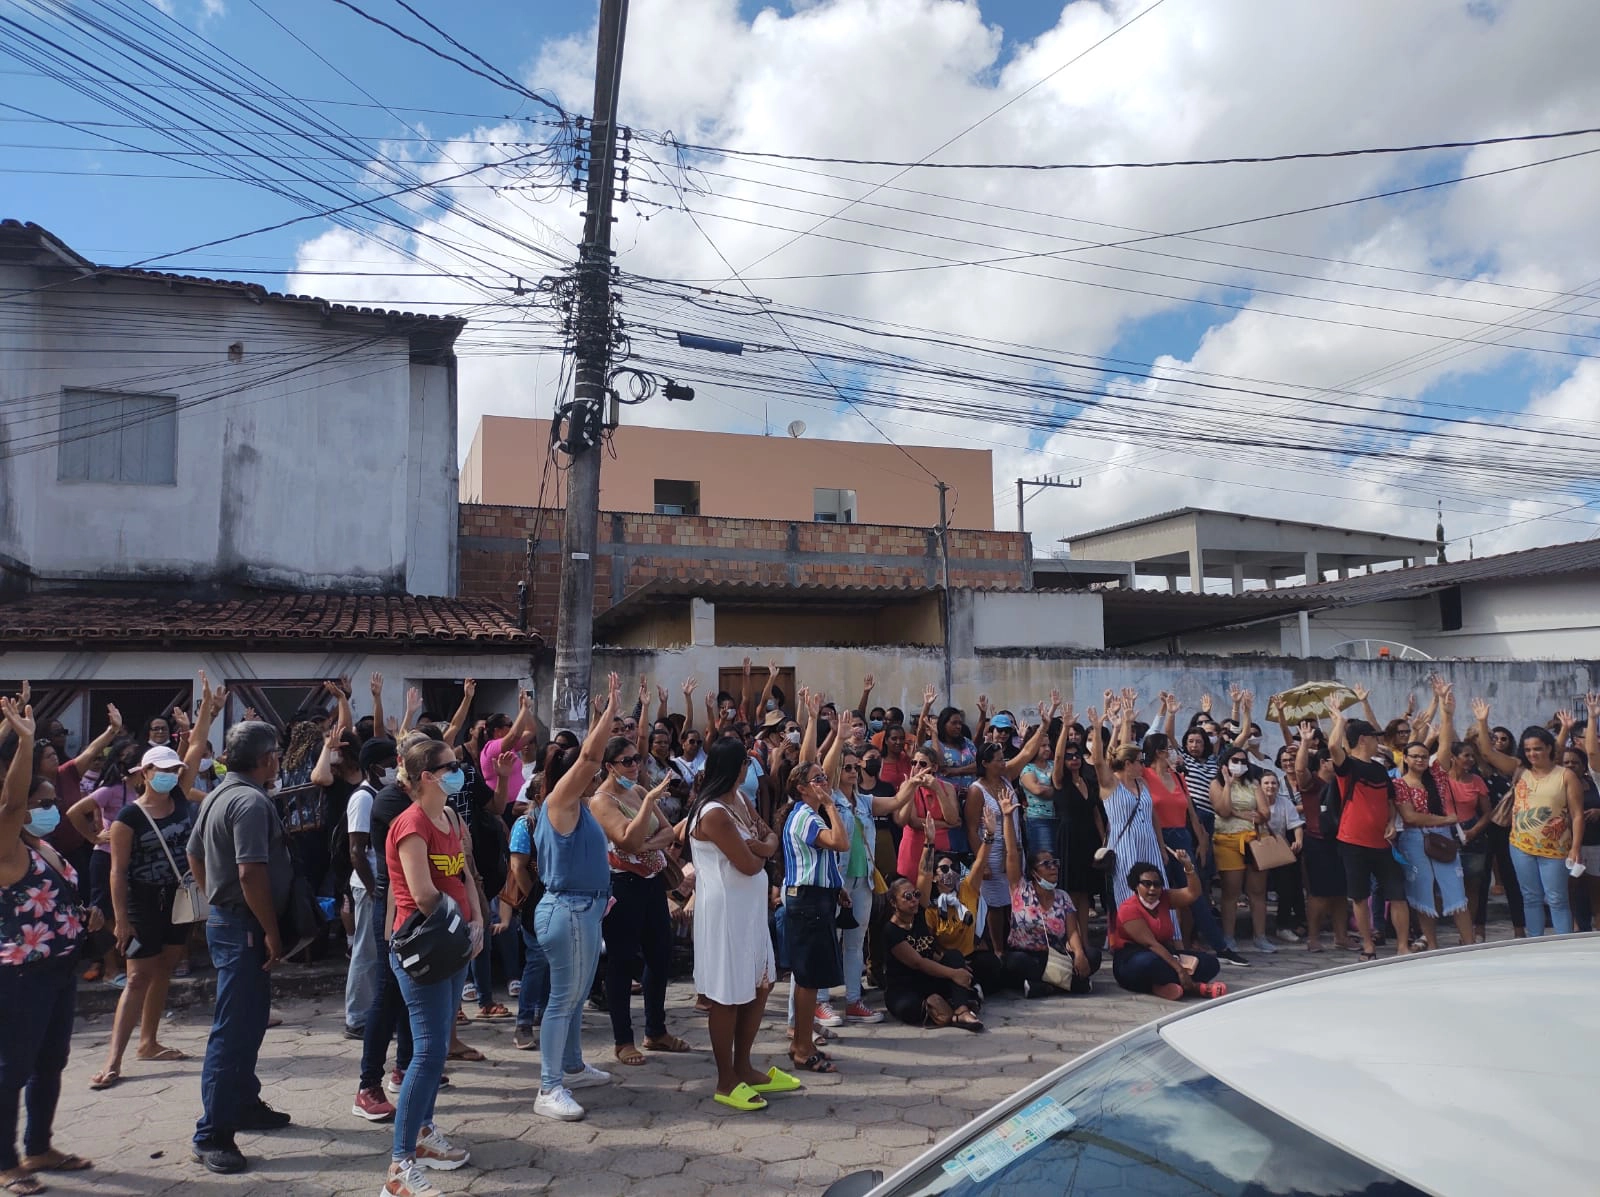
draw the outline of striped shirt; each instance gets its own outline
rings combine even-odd
[[[1204,815],[1214,816],[1214,810],[1210,797],[1210,784],[1217,777],[1219,769],[1218,758],[1214,755],[1208,758],[1196,758],[1180,748],[1178,755],[1184,771],[1189,795],[1197,810]]]
[[[818,886],[836,889],[845,887],[836,851],[816,847],[817,837],[827,829],[821,817],[804,802],[796,802],[785,824],[783,839],[786,886]],[[841,817],[836,807],[833,818]]]

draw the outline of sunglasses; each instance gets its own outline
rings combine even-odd
[[[1161,888],[1163,883],[1159,880],[1150,878],[1142,878],[1136,884],[1138,888]]]
[[[1035,861],[1035,868],[1054,868],[1058,867],[1058,861],[1052,857],[1045,857]]]
[[[445,775],[462,772],[462,767],[460,763],[452,760],[432,767],[429,771],[437,775]]]
[[[629,767],[639,764],[642,758],[637,754],[631,754],[617,759],[612,763],[620,766]]]
[[[854,773],[859,772],[860,766],[851,764],[848,764],[841,766],[841,772],[846,773]]]
[[[954,867],[947,863],[938,865],[935,870],[935,874],[948,874],[956,872]]]

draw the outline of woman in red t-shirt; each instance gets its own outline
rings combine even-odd
[[[1145,861],[1134,863],[1126,877],[1131,894],[1117,909],[1107,940],[1113,951],[1113,976],[1122,988],[1175,1001],[1187,995],[1218,997],[1228,992],[1225,985],[1213,980],[1221,969],[1217,956],[1204,952],[1185,953],[1172,935],[1172,908],[1185,909],[1201,899],[1201,882],[1187,851],[1172,852],[1188,883],[1183,890],[1168,890],[1161,866]]]
[[[478,882],[470,870],[467,837],[449,799],[462,790],[466,778],[452,750],[441,741],[421,738],[403,752],[404,783],[414,803],[391,822],[385,848],[394,912],[391,928],[396,931],[414,912],[431,913],[446,894],[469,920],[474,957],[483,947],[484,916]],[[449,1142],[434,1124],[434,1105],[467,970],[465,966],[451,977],[425,983],[413,979],[395,958],[390,961],[406,1003],[413,1040],[413,1054],[396,1102],[392,1158],[384,1192],[400,1197],[427,1190],[418,1165],[452,1170],[468,1162],[468,1151]]]

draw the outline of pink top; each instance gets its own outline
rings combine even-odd
[[[479,762],[481,775],[492,790],[497,777],[496,760],[506,743],[506,738],[498,738],[488,742],[481,753]],[[519,754],[508,779],[510,800],[514,802],[521,798],[527,782],[527,769]]]
[[[1453,813],[1462,823],[1470,823],[1476,820],[1480,800],[1488,794],[1485,780],[1475,773],[1468,773],[1460,780],[1450,779],[1445,787],[1441,787],[1441,793],[1447,813]]]
[[[130,784],[124,782],[117,785],[98,788],[89,795],[100,811],[103,827],[108,828],[125,806],[137,799],[138,794]],[[110,848],[108,843],[96,843],[94,851],[109,853]]]

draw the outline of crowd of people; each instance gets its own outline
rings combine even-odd
[[[854,708],[802,688],[790,702],[772,665],[761,688],[747,660],[741,693],[707,694],[699,730],[691,679],[679,713],[643,680],[633,701],[613,673],[588,728],[542,735],[526,692],[515,714],[479,714],[472,680],[448,720],[430,716],[413,690],[402,719],[385,719],[375,674],[372,715],[355,719],[349,678],[324,684],[325,700],[279,727],[247,710],[213,751],[211,732],[227,701],[201,674],[197,709],[165,712],[130,735],[117,709],[73,758],[59,722],[36,726],[28,692],[0,700],[0,1003],[0,1188],[19,1195],[44,1191],[39,1174],[91,1166],[51,1141],[78,984],[102,981],[122,989],[94,1089],[113,1089],[137,1063],[185,1058],[159,1038],[167,987],[202,931],[217,985],[192,1154],[218,1174],[246,1169],[237,1133],[281,1129],[291,1118],[263,1100],[255,1064],[271,1015],[271,972],[279,962],[343,938],[348,955],[343,1032],[363,1044],[352,1115],[394,1126],[384,1194],[435,1195],[429,1174],[470,1160],[435,1120],[449,1062],[483,1059],[457,1032],[474,1019],[513,1021],[513,1047],[541,1053],[535,1114],[565,1121],[586,1116],[578,1095],[616,1078],[584,1057],[583,1007],[600,1004],[612,1023],[612,1069],[647,1067],[652,1055],[692,1050],[668,1025],[667,986],[677,950],[692,949],[696,1011],[706,1018],[717,1104],[746,1113],[848,1064],[827,1051],[835,1027],[884,1021],[981,1033],[986,1004],[1000,995],[1086,997],[1107,958],[1116,986],[1170,1000],[1223,995],[1222,970],[1285,949],[1408,952],[1437,948],[1441,921],[1465,944],[1485,938],[1491,894],[1503,889],[1514,935],[1588,929],[1600,891],[1600,694],[1517,735],[1434,677],[1428,705],[1381,722],[1361,689],[1298,724],[1277,716],[1283,743],[1269,756],[1251,692],[1232,688],[1226,716],[1203,694],[1185,722],[1179,696],[1106,692],[1078,718],[1057,692],[1016,713],[977,697],[975,725],[928,686],[919,712],[873,704],[870,675]],[[758,1065],[756,1043],[770,994],[788,975],[786,1059]]]

